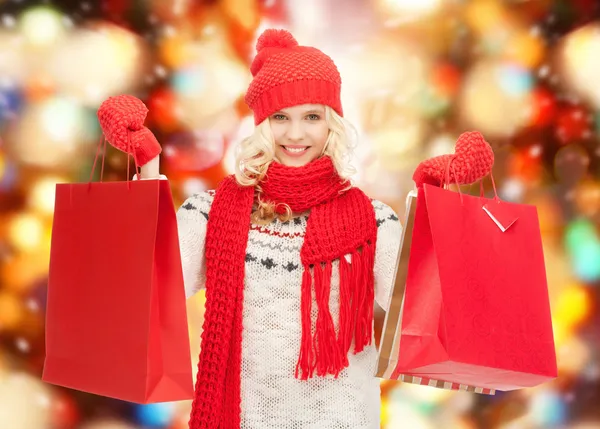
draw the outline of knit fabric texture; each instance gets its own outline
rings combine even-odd
[[[339,178],[330,157],[324,156],[301,167],[288,167],[273,161],[268,168],[261,198],[274,203],[285,203],[301,212],[310,209],[311,213],[301,251],[302,272],[300,317],[302,329],[301,344],[295,370],[295,377],[305,380],[315,376],[338,375],[349,364],[348,353],[354,341],[353,353],[359,353],[372,342],[374,286],[373,269],[377,236],[377,227],[374,210],[369,198],[359,189],[354,187],[347,190],[348,182]],[[240,382],[244,272],[244,264],[255,188],[238,186],[234,176],[228,176],[218,188],[212,206],[206,234],[206,308],[194,401],[190,421],[190,428],[240,428]],[[339,329],[337,335],[329,307],[333,259],[339,259],[340,291],[340,308]],[[318,310],[314,335],[312,331],[312,304],[313,288]],[[352,265],[341,256],[351,253]]]
[[[374,341],[358,354],[348,354],[349,364],[338,376],[316,377],[301,381],[294,376],[302,334],[300,319],[301,301],[302,262],[300,254],[313,211],[307,211],[287,222],[275,220],[266,225],[250,225],[245,256],[245,276],[242,317],[244,329],[242,337],[240,428],[245,429],[380,429],[380,380],[373,376],[377,361],[377,351]],[[177,215],[186,296],[190,297],[205,287],[207,271],[205,249],[207,222],[213,214],[211,209],[214,199],[214,191],[207,191],[188,197],[179,208]],[[398,217],[390,207],[374,199],[371,203],[376,216],[377,230],[377,244],[374,268],[375,286],[375,300],[382,309],[387,309],[395,271],[402,230]],[[340,304],[340,260],[333,260],[329,305],[335,330],[339,332]],[[314,332],[318,315],[317,300],[313,293],[311,312]],[[352,254],[346,254],[344,258],[352,263]]]
[[[142,166],[161,153],[161,147],[154,135],[148,128],[143,125],[148,112],[147,108],[142,101],[135,97],[128,95],[121,95],[108,98],[102,103],[98,110],[97,114],[101,128],[109,143],[121,151],[133,155],[137,166]]]
[[[441,155],[421,162],[417,167],[413,175],[413,179],[418,187],[422,187],[425,183],[437,186],[445,184],[469,184],[481,179],[490,174],[492,168],[494,163],[494,154],[492,148],[484,138],[482,134],[476,131],[462,133],[457,140],[455,150],[455,154]]]
[[[272,114],[287,107],[304,104],[319,104],[326,105],[334,109],[342,117],[343,113],[340,95],[341,89],[341,76],[336,66],[331,58],[314,47],[301,46],[287,30],[268,29],[262,33],[257,42],[257,53],[251,65],[251,72],[253,77],[244,99],[254,114],[255,124],[259,124]]]

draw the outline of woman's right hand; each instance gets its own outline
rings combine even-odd
[[[457,140],[454,154],[441,155],[425,160],[418,165],[413,175],[413,179],[417,187],[421,187],[425,184],[430,184],[436,186],[442,186],[448,179],[448,184],[455,183],[459,185],[473,183],[486,177],[491,172],[494,162],[494,153],[491,146],[485,139],[482,134],[476,131],[462,133]]]
[[[156,179],[164,177],[160,175],[160,170],[159,166],[160,156],[158,155],[141,167],[140,175],[140,179]]]
[[[120,95],[111,97],[104,101],[98,110],[98,118],[103,132],[110,144],[123,152],[133,155],[137,166],[142,167],[142,178],[159,178],[158,166],[159,155],[162,151],[161,147],[153,133],[143,125],[148,109],[141,100],[130,95]]]

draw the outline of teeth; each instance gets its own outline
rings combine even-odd
[[[307,148],[308,147],[302,148],[290,148],[286,147],[286,151],[287,150],[291,152],[297,152],[297,153],[305,151]]]

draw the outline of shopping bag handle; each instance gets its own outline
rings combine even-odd
[[[456,178],[456,173],[453,165],[452,167],[452,162],[456,159],[456,155],[453,155],[448,158],[446,165],[445,178],[441,185],[442,189],[449,189],[450,184],[450,169],[451,167],[453,172],[458,193],[460,195],[461,205],[463,204],[463,196],[460,187]]]
[[[498,195],[497,190],[493,176],[493,174],[490,170],[490,174],[489,174],[494,192],[494,198],[493,198],[497,203],[501,202],[501,200]],[[485,176],[480,179],[480,199],[484,198],[484,189],[483,182],[486,176]]]
[[[102,154],[102,161],[100,173],[100,181],[102,184],[103,178],[104,162],[106,154],[106,145],[107,141],[106,137],[103,133],[98,143],[94,162],[90,174],[88,185],[91,187],[92,180],[98,158],[100,152],[100,148],[103,147]],[[131,142],[131,134],[128,132],[127,162],[127,176],[128,190],[130,187],[130,172]],[[140,167],[138,165],[135,157],[133,157],[138,177],[141,173]]]
[[[104,165],[104,161],[106,150],[106,143],[107,141],[104,135],[105,134],[102,134],[96,149],[96,153],[93,165],[92,166],[88,183],[91,183],[95,169],[101,145],[102,147],[103,145],[103,150],[102,163],[100,175],[100,182],[102,182],[103,176]]]
[[[445,178],[441,185],[442,189],[449,189],[450,184],[450,169],[451,167],[455,178],[454,184],[456,185],[459,196],[460,194],[461,204],[463,204],[463,195],[457,180],[456,179],[456,173],[452,164],[456,157],[456,155],[449,157],[447,164],[446,165]],[[489,174],[494,192],[494,196],[493,200],[500,204],[501,200],[498,195],[496,186],[492,171],[490,170]],[[479,180],[480,186],[480,202],[484,197],[484,191],[483,180],[488,176],[484,176]]]

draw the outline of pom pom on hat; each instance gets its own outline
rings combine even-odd
[[[260,36],[257,42],[256,48],[257,52],[259,52],[266,48],[291,48],[299,45],[298,43],[291,33],[286,30],[280,29],[266,29]]]

